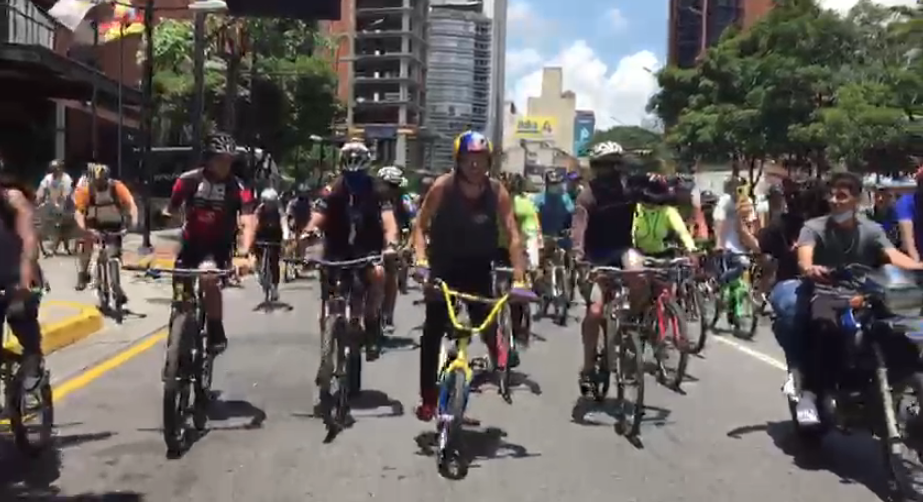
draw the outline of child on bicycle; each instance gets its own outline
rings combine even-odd
[[[271,278],[271,290],[270,297],[271,301],[277,301],[279,297],[278,288],[280,272],[281,244],[289,238],[288,227],[285,223],[279,198],[277,191],[271,188],[265,188],[260,195],[260,203],[255,212],[257,221],[256,232],[256,242],[254,254],[258,264],[262,263],[263,252],[268,253],[269,263],[269,271]]]

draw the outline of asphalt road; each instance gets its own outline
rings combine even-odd
[[[229,350],[217,361],[214,388],[222,391],[212,413],[210,431],[181,459],[167,460],[160,429],[162,342],[62,398],[57,404],[58,454],[25,463],[5,440],[0,448],[0,500],[281,501],[421,501],[425,500],[548,501],[574,500],[758,502],[835,500],[842,502],[876,501],[886,482],[876,444],[864,436],[828,437],[821,458],[806,464],[797,453],[780,387],[785,373],[778,367],[781,356],[768,330],[762,329],[754,343],[712,340],[703,359],[692,360],[686,396],[664,389],[649,378],[642,450],[614,433],[608,407],[575,406],[580,345],[576,320],[564,330],[544,321],[535,326],[538,338],[523,357],[521,380],[512,405],[505,404],[490,385],[474,396],[469,411],[484,424],[466,436],[476,457],[466,480],[448,481],[438,475],[434,461],[422,448],[434,426],[417,422],[412,412],[417,400],[418,338],[423,308],[410,305],[415,293],[400,300],[397,333],[382,359],[365,367],[365,393],[356,406],[354,426],[326,445],[324,425],[311,416],[313,376],[318,354],[316,283],[307,281],[283,287],[282,298],[295,308],[268,314],[252,311],[261,297],[254,284],[226,294],[226,324],[230,339]]]

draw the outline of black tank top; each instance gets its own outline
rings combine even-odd
[[[444,269],[454,262],[490,261],[496,255],[499,236],[498,226],[497,193],[495,182],[491,180],[480,196],[474,200],[468,199],[457,186],[454,177],[446,187],[442,199],[431,223],[429,235],[429,260],[434,269]]]
[[[22,254],[22,241],[18,234],[13,226],[15,221],[15,212],[8,200],[6,190],[0,190],[0,202],[4,216],[0,220],[0,287],[4,287],[19,283],[20,276],[20,265]]]

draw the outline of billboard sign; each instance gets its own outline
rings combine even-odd
[[[574,132],[574,142],[573,151],[575,156],[586,156],[584,150],[589,147],[591,141],[595,131],[595,116],[593,112],[579,111],[575,115]]]
[[[553,140],[557,127],[556,119],[554,117],[542,116],[525,116],[517,120],[515,127],[515,135],[517,139],[536,140]]]

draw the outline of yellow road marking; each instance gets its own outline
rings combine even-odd
[[[104,361],[88,369],[82,373],[60,384],[53,389],[53,401],[57,402],[73,392],[82,388],[109,372],[123,365],[132,359],[149,350],[159,343],[167,338],[168,334],[167,330],[162,330]]]
[[[749,347],[729,338],[712,335],[710,338],[731,347],[768,365],[783,371],[787,371],[787,366],[784,362]]]

